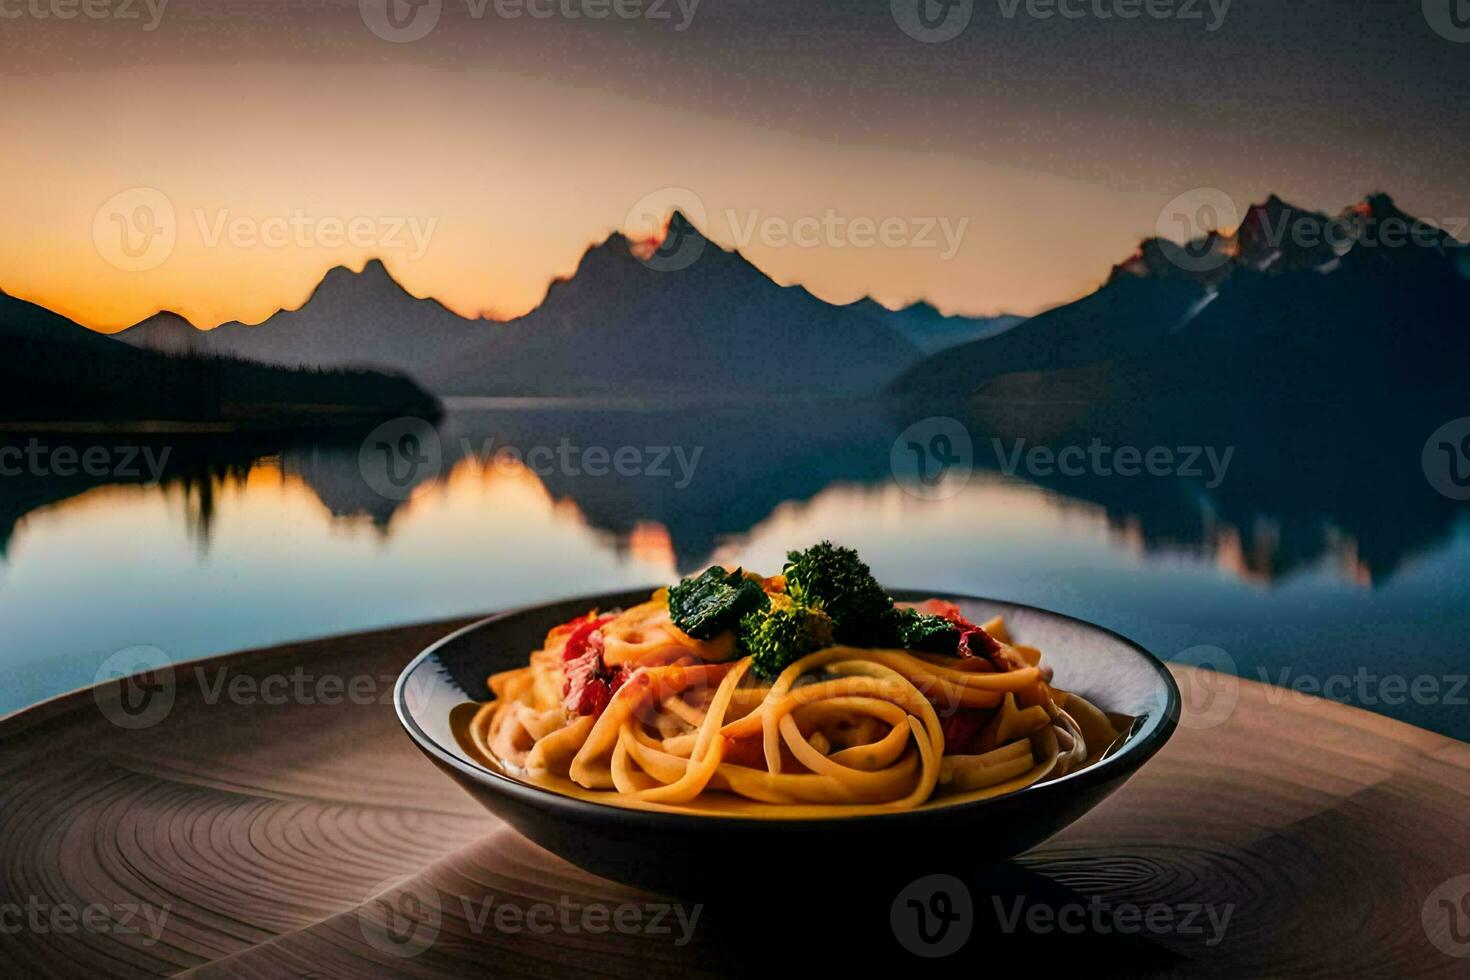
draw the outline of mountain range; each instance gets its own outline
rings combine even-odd
[[[671,214],[662,245],[633,241],[618,232],[586,250],[572,276],[553,281],[541,305],[525,315],[505,322],[462,318],[435,300],[411,296],[375,258],[358,273],[344,267],[332,268],[305,303],[252,326],[234,321],[205,332],[175,312],[163,311],[115,335],[128,345],[164,352],[218,353],[287,366],[383,368],[407,372],[439,393],[459,395],[619,396],[636,395],[692,397],[807,394],[844,395],[876,391],[899,370],[944,347],[1007,330],[1023,318],[946,316],[924,301],[894,311],[869,298],[842,307],[827,303],[800,286],[781,286],[737,252],[711,243],[683,214]],[[665,261],[674,242],[689,263]]]
[[[1470,353],[1470,250],[1448,234],[1399,210],[1387,195],[1376,194],[1334,217],[1293,206],[1274,196],[1250,208],[1237,229],[1179,245],[1157,238],[1144,241],[1135,254],[1115,267],[1104,285],[1088,297],[1036,316],[1002,335],[949,348],[900,374],[890,389],[911,394],[980,392],[984,396],[1013,401],[1056,400],[1107,402],[1140,398],[1239,399],[1317,399],[1428,388],[1463,388],[1462,367]]]
[[[1151,237],[1115,267],[1097,292],[1030,318],[945,316],[927,302],[892,310],[869,297],[843,306],[826,303],[800,286],[781,286],[736,251],[720,248],[676,211],[660,242],[636,242],[617,232],[585,251],[573,275],[552,282],[540,306],[505,322],[460,317],[437,301],[409,295],[377,259],[359,271],[332,268],[306,302],[254,326],[235,322],[202,332],[176,313],[161,312],[115,336],[125,344],[162,352],[212,353],[288,366],[381,368],[405,372],[439,394],[708,400],[797,395],[848,396],[887,390],[908,395],[965,395],[977,391],[997,399],[1105,402],[1141,397],[1331,397],[1369,385],[1453,387],[1470,345],[1464,314],[1470,294],[1470,252],[1451,236],[1400,211],[1387,195],[1376,194],[1332,217],[1272,197],[1248,209],[1238,227],[1181,244]]]
[[[727,251],[707,240],[680,212],[673,213],[660,251],[616,233],[586,252],[572,277],[552,282],[541,305],[528,314],[493,328],[484,343],[445,359],[424,377],[431,389],[448,394],[615,395],[715,397],[726,395],[847,395],[873,392],[899,368],[920,360],[919,347],[881,319],[828,304],[799,286],[779,286],[736,251]]]
[[[379,259],[372,259],[358,273],[340,265],[329,271],[301,307],[280,311],[254,326],[234,320],[207,331],[199,330],[180,314],[165,310],[114,335],[128,345],[159,351],[222,354],[291,367],[374,368],[396,370],[416,375],[449,352],[470,347],[485,334],[487,321],[462,318],[434,299],[417,299],[401,287]]]

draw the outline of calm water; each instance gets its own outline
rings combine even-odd
[[[1470,738],[1463,676],[1470,668],[1470,530],[1460,506],[1432,489],[1420,458],[1426,437],[1444,422],[1470,412],[1451,405],[1335,406],[1190,419],[1142,412],[1099,418],[1062,406],[956,411],[896,405],[771,406],[644,411],[626,407],[458,403],[436,428],[404,425],[381,434],[252,443],[195,438],[151,443],[171,451],[159,485],[125,474],[63,478],[34,470],[0,479],[0,656],[9,682],[0,688],[1,713],[92,682],[105,657],[121,648],[148,644],[177,660],[328,633],[479,612],[580,592],[664,582],[713,560],[775,570],[785,550],[828,538],[857,547],[888,584],[977,593],[1042,605],[1095,621],[1136,639],[1160,654],[1315,690],[1462,738]],[[1024,454],[1034,446],[1158,450],[1155,475],[1124,476],[1090,462],[1061,475]]]

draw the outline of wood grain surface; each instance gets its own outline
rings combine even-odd
[[[443,623],[303,643],[183,665],[173,672],[171,707],[143,728],[115,724],[119,683],[69,695],[0,721],[0,961],[7,976],[201,975],[238,977],[505,976],[683,977],[816,970],[967,972],[1025,955],[1041,976],[1068,969],[1133,974],[1470,976],[1470,876],[1470,805],[1470,746],[1368,713],[1255,684],[1175,668],[1186,695],[1186,718],[1169,746],[1117,794],[1069,830],[1016,861],[967,880],[969,939],[945,958],[919,957],[901,942],[892,917],[903,882],[865,880],[860,871],[811,867],[798,853],[776,854],[740,882],[711,882],[708,895],[678,900],[640,893],[583,873],[526,841],[483,810],[416,751],[394,718],[390,683],[413,654],[456,624]],[[964,841],[915,841],[917,872],[943,871],[943,855]]]

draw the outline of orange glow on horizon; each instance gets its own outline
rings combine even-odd
[[[1084,35],[995,23],[943,45],[916,44],[885,14],[846,17],[841,5],[731,5],[680,24],[583,17],[484,17],[484,5],[435,4],[427,37],[395,44],[358,4],[204,0],[145,5],[158,19],[47,14],[18,1],[0,32],[0,144],[8,148],[0,198],[0,288],[110,333],[168,309],[207,329],[228,321],[255,323],[300,304],[329,268],[382,258],[405,289],[468,317],[512,318],[537,306],[553,278],[570,274],[586,247],[611,232],[647,233],[648,202],[677,191],[689,217],[718,244],[736,248],[773,279],[839,304],[869,296],[892,308],[925,299],[946,314],[1034,313],[1088,293],[1157,228],[1169,203],[1192,190],[1220,187],[1241,211],[1271,195],[1333,214],[1371,190],[1391,190],[1411,214],[1470,214],[1452,132],[1453,108],[1429,82],[1454,64],[1455,51],[1415,28],[1420,57],[1384,62],[1394,77],[1363,90],[1362,112],[1343,114],[1335,48],[1312,26],[1307,44],[1265,44],[1256,30],[1226,31],[1201,47],[1142,47],[1153,32],[1133,32],[1102,48],[1069,48]],[[862,244],[845,232],[793,243],[790,226],[832,217],[846,227],[897,224],[898,237]],[[1217,100],[1179,100],[1181,68],[1215,81]],[[1354,10],[1391,34],[1412,22],[1361,3]],[[1323,59],[1317,85],[1301,85],[1303,57]],[[1360,36],[1361,23],[1337,19],[1338,40]],[[1257,91],[1292,91],[1289,113]],[[1366,138],[1389,153],[1343,153]],[[1311,19],[1293,15],[1279,27],[1306,30]],[[934,221],[952,222],[953,237],[934,236]]]
[[[462,316],[514,317],[539,305],[552,279],[572,274],[586,249],[614,231],[637,232],[636,207],[661,189],[690,188],[703,212],[688,216],[718,245],[737,249],[779,284],[800,283],[825,300],[844,304],[869,295],[895,308],[923,298],[947,313],[1036,312],[1093,289],[1150,228],[1167,192],[1120,191],[940,154],[877,146],[845,146],[768,127],[475,69],[447,73],[403,64],[336,68],[287,64],[264,76],[252,65],[212,66],[206,78],[184,65],[7,78],[7,112],[0,120],[0,142],[28,149],[8,160],[11,170],[0,190],[0,288],[100,330],[113,332],[167,309],[206,329],[230,321],[254,323],[301,304],[330,268],[380,258],[409,293],[437,299]],[[175,233],[171,249],[147,268],[119,268],[111,206],[138,187],[150,192]],[[830,213],[845,221],[899,221],[915,240],[935,218],[965,224],[952,253],[932,228],[925,243],[856,245],[845,239],[800,246],[777,233],[796,222],[821,220]],[[677,154],[648,132],[683,132]],[[369,232],[355,244],[340,240],[355,220]],[[342,106],[343,72],[352,79],[351,112]],[[473,129],[447,123],[469,113],[481,120]],[[187,153],[180,150],[180,119],[189,119]],[[112,163],[97,167],[99,147]],[[410,147],[408,164],[394,151]]]
[[[552,283],[572,277],[583,254],[606,239],[604,234],[573,250],[572,259],[549,271],[538,290],[525,283],[503,285],[504,295],[517,295],[518,305],[494,302],[490,297],[471,296],[457,287],[439,295],[410,286],[419,271],[411,264],[373,253],[346,260],[330,259],[304,271],[282,271],[279,287],[280,299],[267,309],[256,302],[249,304],[256,312],[241,314],[230,312],[215,298],[202,303],[156,299],[142,283],[127,283],[118,291],[89,303],[88,298],[73,299],[74,293],[29,293],[21,286],[0,281],[0,290],[69,318],[100,333],[112,334],[157,314],[169,312],[182,316],[203,332],[233,321],[256,326],[278,313],[301,308],[331,268],[345,267],[356,273],[372,260],[382,261],[395,281],[415,298],[437,301],[459,316],[470,320],[507,321],[530,312],[540,305]],[[945,304],[915,292],[887,293],[857,285],[834,291],[800,279],[782,277],[759,263],[753,263],[781,286],[800,285],[826,301],[840,305],[868,296],[895,310],[924,299],[948,315],[986,316],[1004,313],[1034,314],[1083,296],[1104,283],[1107,270],[1092,279],[1079,279],[1070,294],[1037,301],[1034,306],[1008,305]],[[636,251],[642,245],[649,253],[660,245],[664,236],[630,239]],[[107,317],[105,311],[123,308],[145,311],[122,320]],[[735,245],[710,235],[712,241],[724,248],[739,250]],[[252,296],[264,295],[258,282],[251,291]]]

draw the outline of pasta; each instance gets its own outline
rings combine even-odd
[[[591,613],[552,629],[526,666],[494,674],[487,681],[493,697],[472,716],[459,737],[476,756],[519,778],[580,797],[625,806],[773,816],[835,816],[900,810],[1000,795],[1092,764],[1116,740],[1127,719],[1112,718],[1080,697],[1055,687],[1038,650],[1012,641],[1002,620],[968,624],[953,605],[935,600],[915,607],[894,606],[892,615],[936,630],[940,644],[960,635],[957,653],[833,641],[789,657],[776,671],[771,658],[748,654],[763,617],[793,607],[786,580],[711,569],[729,583],[756,582],[767,604],[708,638],[696,638],[676,624],[667,588],[657,591],[648,602],[612,614]]]

